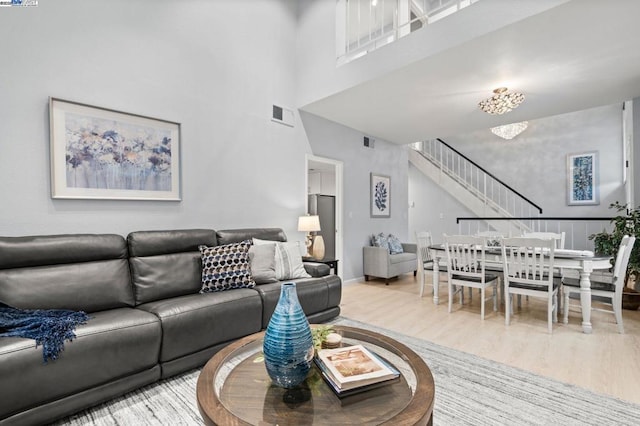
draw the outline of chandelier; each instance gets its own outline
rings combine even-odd
[[[494,127],[490,128],[491,132],[500,137],[507,140],[510,140],[524,131],[528,126],[527,120],[522,122],[515,123]]]
[[[517,92],[508,92],[506,87],[501,87],[494,90],[494,95],[489,98],[483,100],[478,103],[478,107],[485,112],[494,115],[500,115],[510,111],[518,107],[524,100],[524,94]]]

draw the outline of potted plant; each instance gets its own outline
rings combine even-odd
[[[613,226],[611,232],[603,231],[589,236],[589,239],[594,240],[594,248],[596,253],[613,257],[612,264],[614,263],[620,243],[624,235],[634,236],[640,240],[640,206],[630,209],[616,201],[608,207],[615,210],[619,214],[612,218],[611,222]],[[636,241],[632,250],[627,268],[625,279],[625,286],[623,290],[623,308],[628,309],[637,310],[640,305],[640,293],[633,287],[634,283],[638,285],[640,274],[640,241]]]

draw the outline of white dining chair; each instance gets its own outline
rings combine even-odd
[[[533,238],[550,239],[555,241],[555,249],[565,249],[565,238],[566,234],[564,231],[559,233],[551,232],[524,232],[522,237],[529,238]]]
[[[610,301],[611,309],[592,308],[592,310],[597,310],[612,313],[614,313],[619,333],[624,333],[624,329],[622,315],[622,293],[625,285],[626,273],[629,260],[635,241],[635,236],[623,236],[615,260],[613,275],[611,281],[602,281],[591,278],[591,291],[592,297],[595,296]],[[580,295],[580,280],[575,278],[565,277],[562,280],[562,290],[564,297],[564,317],[563,322],[567,324],[570,305],[570,295],[575,294]]]
[[[448,263],[447,264],[448,288],[448,312],[451,313],[454,295],[460,293],[460,304],[464,303],[463,292],[465,287],[481,289],[481,319],[485,319],[485,305],[487,300],[493,300],[493,310],[497,312],[497,287],[499,280],[499,274],[485,272],[485,239],[481,237],[462,235],[452,236],[444,235]],[[494,288],[490,298],[486,297],[486,290],[490,287]]]
[[[555,249],[565,249],[565,239],[566,233],[563,231],[558,233],[554,232],[524,232],[522,237],[529,238],[533,238],[550,239],[555,241]],[[554,268],[554,279],[559,282],[564,275],[564,271],[560,268]],[[560,310],[562,306],[562,299],[561,296],[558,300],[559,305],[558,308]],[[520,298],[518,301],[518,307],[521,307]]]
[[[427,231],[416,232],[417,252],[417,268],[420,285],[420,297],[422,297],[424,293],[426,275],[426,271],[433,271],[433,259],[430,252],[429,246],[433,245],[433,242],[431,233]]]
[[[514,314],[513,305],[513,295],[522,295],[547,299],[548,332],[553,332],[552,323],[557,322],[558,306],[558,295],[559,283],[553,279],[555,241],[548,239],[518,237],[520,238],[506,238],[502,240],[502,254],[504,265],[505,322],[506,326],[510,324],[510,317]]]

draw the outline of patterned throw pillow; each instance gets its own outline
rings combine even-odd
[[[251,275],[248,252],[251,245],[251,241],[247,240],[240,243],[236,243],[212,247],[202,246],[199,247],[201,253],[202,265],[202,286],[200,293],[220,291],[242,288],[253,288],[255,283]]]
[[[388,237],[383,234],[384,233],[380,233],[378,234],[373,236],[372,239],[372,245],[376,247],[386,248],[388,251],[389,247],[389,244]]]
[[[395,236],[393,234],[389,234],[388,241],[389,250],[390,254],[398,254],[403,253],[403,249],[401,241]]]

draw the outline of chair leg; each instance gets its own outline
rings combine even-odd
[[[547,325],[549,330],[549,334],[553,334],[553,312],[554,314],[553,298],[548,296],[547,301]]]
[[[564,315],[563,322],[564,324],[568,324],[569,304],[570,296],[571,292],[566,290],[562,293],[564,293],[564,300],[563,307]]]
[[[454,286],[450,285],[448,285],[448,313],[451,313],[452,311],[452,306],[454,294]]]
[[[364,275],[365,281],[369,281],[369,275]]]
[[[507,291],[505,291],[505,325],[510,325],[511,297]]]
[[[426,270],[422,269],[419,274],[420,284],[420,292],[419,294],[422,299],[424,291],[425,283],[425,271]]]
[[[497,307],[498,297],[497,293],[500,286],[499,281],[495,283],[493,287],[493,298],[492,296],[493,302],[493,311],[496,312],[497,312]]]
[[[485,289],[483,286],[481,289],[481,319],[484,320],[485,318]]]
[[[612,306],[616,320],[619,333],[624,335],[624,331],[622,315],[622,306],[621,295],[618,297],[614,296],[612,299]]]

